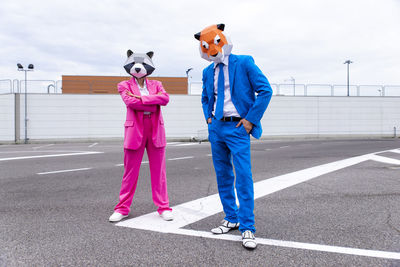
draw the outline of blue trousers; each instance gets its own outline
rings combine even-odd
[[[242,232],[249,230],[255,232],[254,222],[255,224],[254,213],[254,189],[251,168],[250,137],[243,126],[236,128],[237,122],[225,122],[213,118],[212,123],[208,125],[209,129],[209,140],[211,144],[213,162],[216,174],[219,194],[222,205],[226,216],[225,220],[234,223],[240,222],[239,230]],[[237,193],[237,197],[239,201],[239,209],[236,203],[235,187]],[[233,169],[234,165],[236,176],[236,181]]]

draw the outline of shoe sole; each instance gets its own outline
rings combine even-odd
[[[256,243],[254,247],[251,247],[247,246],[243,243],[242,242],[242,246],[247,249],[250,250],[254,250],[257,246],[257,245]]]
[[[109,218],[109,222],[114,222],[112,223],[117,222],[118,222],[124,219],[125,218],[129,216],[127,215],[125,216],[124,216],[119,220],[110,220]]]
[[[219,232],[217,233],[212,231],[213,229],[211,231],[212,233],[217,235],[221,234],[225,234],[233,230],[236,230],[240,227],[234,227],[236,228],[231,228],[226,232]],[[221,228],[217,228],[215,229],[219,229]]]

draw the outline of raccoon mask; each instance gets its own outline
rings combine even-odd
[[[140,54],[134,53],[130,50],[128,50],[127,53],[127,59],[124,65],[124,67],[128,74],[129,74],[137,78],[142,78],[147,76],[151,74],[155,69],[154,65],[151,59],[154,53],[152,51],[148,52],[145,54]]]
[[[206,28],[200,32],[194,35],[195,38],[200,41],[200,53],[201,57],[209,61],[212,61],[218,63],[222,62],[224,58],[230,54],[233,46],[231,41],[229,37],[224,34],[224,30],[225,24],[219,24],[217,25],[212,25]]]

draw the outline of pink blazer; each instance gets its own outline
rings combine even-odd
[[[148,111],[152,112],[151,120],[153,124],[152,135],[153,144],[157,147],[165,147],[166,145],[165,128],[160,106],[165,106],[169,101],[169,96],[163,87],[161,82],[154,80],[145,79],[146,84],[149,92],[149,96],[141,96],[141,100],[127,95],[128,90],[135,95],[141,95],[135,79],[131,78],[130,80],[123,81],[118,84],[118,90],[123,100],[127,107],[127,112],[125,126],[124,148],[134,150],[139,148],[142,142],[144,126],[143,121],[143,112]]]

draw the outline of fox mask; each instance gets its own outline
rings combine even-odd
[[[217,25],[212,25],[207,27],[200,32],[195,34],[194,37],[200,41],[200,53],[201,57],[209,61],[212,61],[218,63],[222,62],[224,58],[230,54],[232,49],[232,43],[229,37],[224,34],[224,30],[225,24],[219,24]]]

